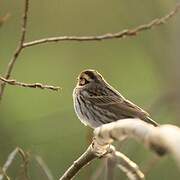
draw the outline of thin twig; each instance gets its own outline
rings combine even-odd
[[[25,40],[26,33],[27,21],[28,10],[29,4],[29,0],[25,0],[25,4],[23,17],[21,31],[21,35],[20,39],[19,44],[12,57],[8,65],[6,72],[4,76],[8,80],[11,75],[11,73],[13,69],[15,63],[18,57],[23,49],[23,44]],[[6,84],[4,83],[1,84],[0,93],[0,100],[1,100],[4,90]]]
[[[120,152],[116,151],[114,153],[117,160],[118,166],[124,173],[125,171],[126,176],[131,180],[144,180],[145,178],[144,174],[142,173],[137,165],[126,156]]]
[[[12,163],[16,156],[18,152],[18,148],[15,148],[9,155],[7,159],[2,168],[3,173],[1,174],[0,175],[0,180],[2,180],[6,173],[8,169]]]
[[[6,180],[10,180],[10,177],[6,174],[8,173],[4,172],[0,167],[0,176],[4,175],[2,176],[6,178]]]
[[[128,158],[127,156],[120,152],[116,150],[114,146],[110,146],[111,151],[110,153],[106,155],[107,159],[107,161],[110,160],[109,163],[110,163],[108,168],[107,169],[107,173],[106,180],[113,179],[114,173],[114,169],[116,166],[120,168],[126,175],[129,179],[130,180],[144,180],[145,176],[144,175],[139,168],[138,165]]]
[[[29,42],[23,44],[23,47],[28,47],[40,44],[55,42],[64,41],[98,41],[111,39],[120,38],[131,36],[135,36],[140,32],[146,30],[152,29],[153,27],[158,26],[165,23],[179,11],[180,7],[180,3],[178,3],[174,9],[168,14],[160,18],[155,19],[148,23],[143,25],[141,25],[132,29],[126,29],[116,33],[107,33],[102,35],[92,36],[64,36],[45,38]]]
[[[36,155],[35,158],[35,159],[43,171],[46,176],[48,180],[54,180],[53,176],[50,170],[44,161],[40,156]]]
[[[28,171],[29,158],[29,154],[25,152],[20,148],[18,146],[18,152],[22,158],[23,162],[22,167],[23,172],[22,170],[23,180],[29,180]]]
[[[47,89],[55,91],[57,91],[61,89],[62,88],[58,86],[46,85],[39,83],[27,83],[19,82],[13,79],[6,79],[0,76],[0,80],[10,85],[20,86],[21,87],[32,88]]]
[[[14,149],[9,155],[7,159],[2,168],[2,174],[0,174],[0,180],[2,180],[5,176],[8,180],[8,178],[10,179],[7,175],[6,173],[8,169],[14,160],[18,153],[19,155],[20,153],[21,158],[22,156],[23,164],[24,174],[26,178],[27,179],[28,179],[27,170],[28,163],[29,161],[27,155],[21,148],[18,147]]]
[[[29,0],[25,0],[25,5],[23,18],[21,34],[19,44],[8,65],[7,70],[4,76],[6,78],[4,79],[9,79],[15,63],[22,50],[28,47],[40,44],[53,42],[66,41],[97,41],[110,39],[127,37],[136,35],[140,32],[146,30],[148,30],[156,26],[158,26],[165,23],[179,11],[180,7],[180,3],[178,3],[174,9],[168,14],[161,18],[158,18],[153,20],[149,23],[142,25],[132,29],[126,29],[116,33],[109,33],[101,35],[93,36],[64,36],[45,38],[25,43],[26,30],[27,24],[27,16],[28,12]],[[0,94],[0,99],[1,101],[2,97],[6,83],[1,83]]]

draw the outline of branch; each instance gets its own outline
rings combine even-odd
[[[23,49],[23,44],[25,40],[26,33],[27,21],[27,17],[29,4],[29,0],[25,0],[25,4],[23,17],[21,31],[21,35],[20,39],[19,44],[14,53],[12,58],[11,59],[9,63],[4,77],[8,80],[11,75],[11,73],[13,69],[15,63],[18,57]],[[0,100],[1,100],[4,90],[6,84],[4,83],[1,84],[0,93]]]
[[[18,150],[16,147],[9,155],[5,163],[2,168],[2,172],[4,173],[0,174],[0,180],[2,180],[4,176],[5,176],[8,169],[12,163],[18,152]]]
[[[25,152],[20,148],[18,148],[18,152],[20,155],[23,161],[22,167],[22,171],[21,174],[23,179],[25,180],[29,180],[28,171],[29,158],[29,154]]]
[[[28,88],[36,88],[43,89],[47,89],[55,91],[57,91],[61,89],[62,88],[58,86],[46,85],[39,83],[34,83],[26,84],[28,83],[19,82],[13,79],[6,79],[0,76],[0,80],[4,82],[5,83],[10,84],[8,85],[12,85]]]
[[[54,42],[65,41],[98,41],[111,39],[128,37],[131,36],[135,36],[139,33],[143,31],[152,29],[153,27],[158,26],[164,24],[179,11],[180,7],[180,3],[178,3],[174,9],[168,14],[163,17],[155,19],[150,22],[146,24],[141,25],[132,29],[126,29],[116,33],[109,33],[101,35],[93,36],[64,36],[45,38],[41,39],[25,43],[23,45],[24,48],[41,44]]]
[[[106,170],[107,171],[106,178],[107,180],[111,179],[112,180],[113,178],[114,172],[114,168],[117,167],[121,169],[121,171],[125,173],[127,177],[131,180],[144,180],[145,176],[144,175],[136,164],[127,157],[127,156],[120,152],[116,151],[114,146],[111,146],[111,150],[113,151],[105,156]],[[100,175],[105,168],[104,169],[105,164],[104,163],[102,167],[102,164],[97,171],[92,177],[91,180],[95,180],[100,179]]]
[[[122,153],[117,151],[114,151],[116,159],[117,159],[118,166],[126,175],[130,180],[143,180],[145,179],[144,175],[140,170],[138,166],[126,156]]]
[[[2,174],[0,174],[0,180],[2,180],[4,177],[5,175],[6,179],[10,179],[7,175],[6,173],[8,169],[13,162],[18,153],[19,153],[23,160],[23,165],[24,173],[26,177],[26,179],[28,179],[27,176],[28,178],[27,173],[27,169],[28,161],[29,163],[26,153],[20,148],[18,147],[14,149],[9,155],[7,159],[2,168]]]
[[[140,170],[138,166],[125,155],[123,153],[116,151],[116,150],[114,146],[110,146],[111,150],[111,152],[105,156],[107,156],[107,162],[110,158],[111,161],[107,170],[108,173],[107,180],[112,179],[113,179],[113,170],[115,166],[119,167],[126,175],[129,179],[130,180],[144,180],[144,175]]]
[[[103,157],[105,157],[110,154],[112,155],[113,154],[116,158],[116,162],[120,163],[123,168],[126,169],[126,174],[129,175],[129,174],[133,175],[133,178],[130,178],[130,176],[128,176],[130,179],[131,180],[134,178],[134,180],[142,180],[144,177],[143,173],[141,172],[136,164],[130,160],[124,155],[123,155],[115,150],[114,146],[104,143],[105,144],[101,145],[94,140],[92,143],[84,153],[75,161],[74,162],[67,170],[59,180],[69,180],[74,178],[75,176],[79,171],[93,160],[96,158]]]
[[[119,38],[119,39],[125,37],[134,36],[141,32],[145,30],[148,30],[165,23],[179,11],[180,7],[180,3],[178,3],[174,9],[168,14],[161,18],[157,18],[146,24],[144,24],[132,29],[126,29],[116,33],[109,33],[101,35],[93,36],[63,36],[46,38],[33,41],[25,43],[26,30],[27,24],[28,10],[29,4],[29,0],[25,0],[25,5],[22,23],[21,34],[20,40],[15,52],[14,53],[8,65],[5,75],[4,74],[5,79],[9,79],[9,76],[10,78],[15,63],[22,50],[28,47],[40,44],[53,42],[66,41],[97,41],[110,39]],[[1,101],[2,97],[6,83],[1,83],[0,92],[0,99]]]
[[[123,137],[124,139],[125,137],[132,138],[133,138],[139,141],[148,147],[159,155],[163,155],[166,153],[171,153],[174,158],[179,166],[180,168],[180,155],[179,151],[180,147],[180,128],[177,127],[172,125],[163,125],[156,127],[154,127],[148,124],[141,120],[137,119],[124,119],[126,120],[121,120],[107,124],[104,125],[95,129],[94,133],[96,141],[99,145],[104,145],[108,143],[111,143],[115,140],[121,141]]]

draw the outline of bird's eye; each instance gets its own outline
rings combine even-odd
[[[84,78],[80,78],[79,81],[79,85],[82,86],[89,83],[89,81],[88,80]]]

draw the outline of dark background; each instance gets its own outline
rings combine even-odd
[[[41,45],[25,49],[19,57],[12,73],[12,77],[20,81],[29,83],[34,82],[57,85],[62,86],[62,91],[58,92],[43,90],[23,88],[7,85],[5,91],[0,107],[0,162],[1,168],[9,153],[17,146],[33,154],[39,154],[48,165],[56,180],[74,160],[85,150],[88,145],[88,128],[82,125],[74,113],[72,101],[72,92],[76,82],[76,78],[80,71],[89,68],[98,70],[107,80],[110,84],[120,91],[123,95],[148,111],[157,122],[162,123],[168,123],[180,125],[179,117],[180,119],[179,109],[180,99],[179,92],[180,64],[179,59],[180,55],[179,46],[180,17],[178,13],[175,17],[168,21],[168,23],[159,27],[143,32],[136,37],[130,37],[123,39],[117,39],[98,42],[63,42]],[[66,35],[95,35],[110,32],[115,32],[149,22],[153,19],[164,15],[174,8],[176,1],[162,0],[151,1],[113,0],[114,1],[96,0],[87,1],[81,0],[54,0],[52,1],[44,0],[30,1],[27,34],[27,41],[38,39],[46,37]],[[7,65],[19,41],[21,20],[24,4],[24,0],[0,0],[0,16],[10,12],[10,17],[0,29],[0,75],[4,74]],[[172,179],[174,180],[179,179],[179,173],[175,164],[171,157],[164,157],[153,167],[148,175],[147,179],[152,180],[160,178],[164,180]],[[122,151],[132,159],[139,164],[142,170],[154,156],[154,155],[137,142],[131,141],[124,145]],[[31,179],[45,179],[33,159],[30,168],[30,173]],[[76,179],[88,179],[95,169],[98,164],[96,160],[91,167],[84,169]],[[17,176],[19,165],[16,161],[8,172],[9,176]],[[123,173],[117,171],[117,177],[123,177]]]

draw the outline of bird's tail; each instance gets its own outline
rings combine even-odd
[[[156,127],[160,125],[149,117],[148,116],[143,120],[146,122],[151,124]]]

